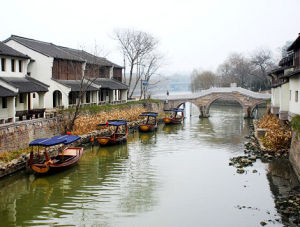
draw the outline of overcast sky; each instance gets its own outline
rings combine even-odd
[[[117,42],[111,38],[114,29],[123,28],[132,28],[148,32],[160,40],[160,49],[167,59],[163,71],[167,73],[183,72],[187,73],[196,68],[214,70],[231,52],[239,52],[248,53],[260,47],[267,47],[274,51],[279,47],[284,45],[286,41],[296,39],[300,30],[300,0],[182,0],[108,0],[104,1],[80,0],[28,0],[24,1],[10,0],[1,3],[1,12],[0,16],[1,26],[0,40],[4,40],[13,34],[75,48],[83,46],[89,50],[96,44],[110,52],[107,58],[122,65],[122,57],[118,50]]]

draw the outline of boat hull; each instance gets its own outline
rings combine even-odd
[[[152,132],[156,130],[157,129],[157,125],[153,125],[147,124],[149,125],[144,124],[139,126],[139,131],[142,132]]]
[[[77,165],[81,157],[83,152],[83,148],[77,147],[68,147],[61,153],[55,156],[49,160],[44,162],[44,163],[31,164],[30,166],[34,173],[38,175],[45,175],[63,171],[76,165]]]
[[[164,118],[163,119],[165,124],[180,124],[182,122],[183,118],[170,118],[166,117]]]
[[[127,139],[125,135],[124,137],[113,138],[109,137],[96,137],[96,140],[100,146],[110,146],[119,144],[124,143],[128,140]]]

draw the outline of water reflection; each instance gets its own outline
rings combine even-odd
[[[162,130],[167,134],[177,134],[179,130],[180,130],[184,129],[184,125],[182,124],[171,124],[167,125],[163,124],[162,126]]]
[[[279,159],[281,160],[275,160],[268,164],[268,171],[267,176],[270,183],[270,188],[272,192],[276,197],[280,195],[288,196],[289,191],[299,187],[299,182],[288,160],[284,159],[284,160]]]
[[[155,144],[157,141],[157,133],[155,132],[148,132],[146,133],[140,132],[139,135],[140,142],[143,144]]]
[[[280,170],[285,167],[280,163],[265,164],[257,162],[254,167],[248,167],[246,175],[237,175],[234,168],[227,165],[230,157],[243,154],[244,135],[248,134],[249,121],[242,119],[241,107],[212,107],[210,111],[211,117],[207,119],[187,118],[182,125],[159,125],[158,132],[148,133],[135,133],[129,135],[127,144],[108,147],[85,147],[85,151],[79,165],[67,171],[55,175],[39,178],[32,175],[28,176],[23,172],[11,176],[0,181],[0,219],[3,226],[61,225],[112,226],[245,226],[259,226],[259,221],[271,219],[276,213],[272,192],[281,188],[286,182],[279,181],[276,177],[283,177],[290,180],[290,174]],[[237,205],[246,205],[256,209],[237,210]],[[260,174],[252,173],[251,168],[256,168]],[[277,222],[274,226],[281,226]]]

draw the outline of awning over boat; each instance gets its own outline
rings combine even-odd
[[[138,116],[146,116],[157,117],[158,115],[158,113],[154,112],[144,112]]]
[[[112,120],[108,120],[108,122],[128,122],[128,120],[124,119],[116,119]]]
[[[60,144],[64,144],[66,145],[74,142],[80,139],[80,137],[79,136],[65,135],[61,135],[59,136],[55,136],[51,138],[47,138],[37,139],[33,141],[28,145],[33,146],[52,146]]]
[[[127,122],[124,122],[120,121],[122,122],[118,121],[108,121],[110,122],[98,124],[98,126],[122,126],[127,124]]]

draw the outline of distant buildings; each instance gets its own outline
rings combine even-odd
[[[3,42],[5,43],[0,42],[0,123],[13,122],[20,120],[41,117],[45,117],[45,112],[50,111],[56,108],[67,108],[77,104],[79,99],[80,89],[86,91],[81,98],[82,105],[97,105],[107,103],[118,103],[127,101],[127,93],[128,87],[122,83],[122,67],[109,61],[105,58],[98,57],[82,50],[78,50],[60,46],[54,44],[13,35]],[[84,76],[84,80],[80,79]]]
[[[298,38],[289,46],[287,50],[288,52],[286,56],[280,60],[278,69],[273,70],[268,74],[272,80],[272,88],[271,109],[272,114],[279,114],[279,118],[282,120],[289,120],[296,115],[300,115],[299,90],[300,92],[300,32]]]

